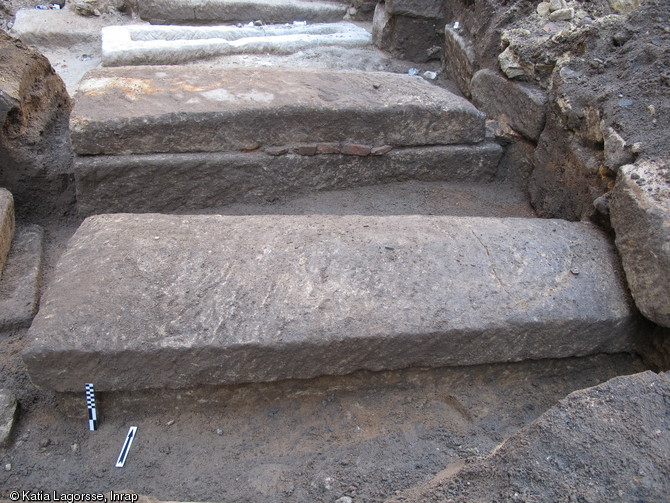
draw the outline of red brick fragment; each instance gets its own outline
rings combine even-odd
[[[305,144],[297,147],[296,152],[300,155],[308,156],[312,156],[316,154],[317,150],[317,145],[315,144]]]
[[[383,145],[385,146],[380,146],[372,148],[370,154],[374,156],[380,156],[385,154],[389,152],[393,149],[393,147],[389,145]]]
[[[368,145],[360,144],[346,143],[341,146],[341,153],[346,155],[367,156],[371,153],[372,147]]]
[[[323,143],[318,143],[316,153],[319,154],[340,154],[340,144],[333,142],[325,142]]]

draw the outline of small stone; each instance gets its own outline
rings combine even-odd
[[[423,77],[426,79],[430,80],[434,80],[436,79],[438,75],[436,72],[430,71],[426,71],[423,73]]]
[[[381,86],[382,85],[378,83],[374,83],[373,86],[374,89],[379,89]]]
[[[578,275],[580,274],[580,270],[579,269],[575,267],[576,268],[573,268],[569,271],[574,275]]]
[[[549,3],[549,10],[552,12],[562,10],[566,8],[567,8],[567,3],[563,0],[550,0]]]
[[[79,450],[79,444],[77,443],[75,443],[71,445],[71,449],[73,453],[77,453]]]
[[[375,147],[371,149],[370,155],[376,156],[380,156],[385,154],[389,152],[393,149],[393,147],[389,145],[385,145],[383,146]]]
[[[47,438],[40,441],[39,445],[41,448],[45,448],[49,446],[51,443],[51,439]]]
[[[264,24],[262,20],[256,20],[253,22],[254,26],[263,26],[263,24]]]
[[[548,2],[544,2],[539,3],[536,9],[537,13],[541,16],[545,16],[549,14],[550,10],[550,6]]]
[[[288,147],[282,146],[278,146],[276,147],[268,147],[264,149],[264,152],[269,155],[275,156],[279,156],[284,155],[289,151]]]
[[[299,155],[308,156],[312,156],[316,154],[317,150],[317,145],[315,144],[306,144],[304,145],[300,145],[296,150],[296,151]]]
[[[352,497],[344,496],[338,499],[337,499],[335,503],[353,503]]]
[[[356,144],[346,143],[341,146],[341,153],[346,155],[367,156],[371,153],[372,147],[368,145],[360,144]]]
[[[11,471],[12,467],[12,464],[10,463],[5,464],[5,468],[4,466],[5,471]]]
[[[319,154],[340,154],[340,144],[335,142],[325,142],[317,144],[316,153]]]
[[[216,434],[220,436],[223,435],[223,430],[219,428],[218,427],[215,431]]]
[[[574,16],[574,8],[568,8],[566,9],[561,9],[553,12],[549,15],[549,19],[553,21],[566,21],[571,20]]]
[[[166,424],[166,426],[170,426],[174,424],[176,422],[173,420],[169,420]]]
[[[351,17],[352,17],[356,16],[358,12],[357,8],[352,6],[347,10],[347,14]]]

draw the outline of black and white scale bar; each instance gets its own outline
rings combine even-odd
[[[94,385],[91,383],[86,383],[85,387],[86,389],[86,400],[88,409],[89,423],[89,429],[93,431],[97,430],[97,412],[96,407]]]
[[[126,461],[127,455],[136,434],[137,426],[131,426],[126,437],[123,447],[120,453],[115,466],[118,467],[123,467]]]

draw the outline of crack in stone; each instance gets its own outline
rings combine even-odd
[[[474,236],[484,249],[487,255],[490,265],[492,271],[494,276],[498,282],[503,291],[507,294],[508,297],[512,297],[510,293],[508,292],[504,283],[499,276],[496,270],[495,266],[495,262],[492,257],[488,248],[486,245],[474,231],[474,230],[470,229],[473,236]]]

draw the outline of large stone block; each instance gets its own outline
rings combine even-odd
[[[292,54],[300,51],[323,46],[348,48],[370,46],[372,37],[368,30],[350,23],[339,22],[309,25],[241,26],[212,26],[201,27],[138,25],[108,26],[102,29],[102,57],[104,66],[175,64],[223,55],[248,54]]]
[[[531,140],[537,141],[545,126],[547,104],[548,100],[546,94],[538,88],[528,84],[511,81],[493,70],[483,69],[474,74],[471,84],[471,91],[473,103],[492,118],[509,124],[512,128]]]
[[[408,146],[465,143],[476,143],[484,139],[484,115],[467,101],[420,78],[381,72],[339,71],[274,68],[237,68],[233,71],[215,71],[202,67],[122,67],[91,70],[83,79],[70,122],[74,149],[79,155],[179,152],[206,152],[252,150],[264,146],[336,141],[377,145]]]
[[[263,201],[291,194],[322,190],[337,189],[403,180],[446,181],[489,181],[494,177],[502,151],[500,146],[491,141],[480,144],[394,149],[380,156],[328,155],[305,156],[292,154],[275,156],[260,152],[240,153],[161,154],[134,156],[84,156],[78,158],[75,165],[78,209],[81,215],[112,212],[170,212],[188,209],[201,209],[245,201]]]
[[[347,10],[347,5],[340,2],[309,0],[141,0],[139,4],[139,13],[141,18],[155,24],[179,24],[186,25],[207,24],[246,23],[251,21],[260,20],[267,24],[289,23],[297,20],[313,22],[336,22],[343,18]]]
[[[418,366],[465,365],[629,351],[635,346],[636,312],[621,279],[615,254],[607,238],[591,225],[557,220],[472,218],[425,216],[184,216],[115,214],[88,218],[70,241],[29,332],[25,360],[32,381],[38,386],[60,391],[80,391],[84,382],[94,382],[99,390],[189,386],[275,380],[347,373],[359,369],[379,370]]]
[[[630,289],[638,307],[645,316],[659,325],[670,327],[670,185],[659,164],[646,160],[633,165],[627,165],[620,168],[610,204],[610,214],[612,225],[616,233],[616,245],[620,253]]]
[[[0,277],[1,277],[13,239],[15,228],[14,205],[13,198],[10,192],[5,189],[0,189]]]

